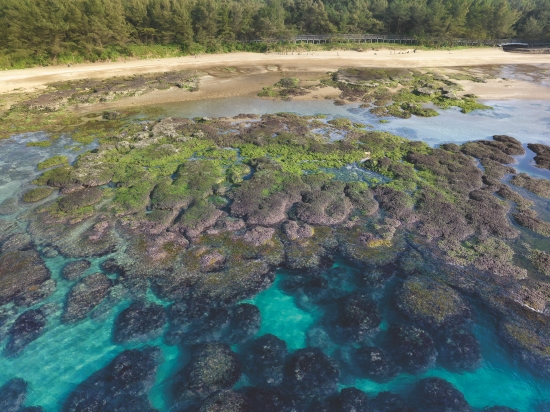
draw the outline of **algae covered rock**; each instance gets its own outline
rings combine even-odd
[[[550,376],[550,342],[549,323],[547,318],[543,315],[536,313],[527,313],[525,319],[516,319],[504,320],[499,327],[499,335],[507,346],[512,349],[515,357],[526,366],[531,369],[534,373],[545,376]]]
[[[542,144],[530,144],[526,145],[529,149],[536,153],[536,156],[534,157],[537,167],[541,168],[550,169],[550,146]]]
[[[32,245],[32,240],[31,236],[26,233],[15,233],[8,238],[4,241],[1,247],[1,252],[4,253],[13,252],[23,250],[27,250],[31,249]]]
[[[67,280],[72,281],[77,279],[82,276],[85,271],[91,267],[91,262],[85,259],[79,260],[71,262],[65,265],[62,271],[62,276]]]
[[[155,347],[146,347],[142,349],[127,350],[121,353],[104,368],[96,372],[76,387],[63,404],[62,412],[101,411],[130,410],[138,412],[155,412],[148,398],[148,393],[155,381],[156,371],[161,359],[161,351]]]
[[[53,189],[48,187],[38,187],[40,188],[35,188],[29,190],[23,194],[23,201],[28,203],[32,203],[37,202],[44,199],[48,197],[53,193]]]
[[[111,282],[103,273],[96,273],[87,276],[74,285],[68,295],[65,310],[63,314],[63,321],[68,323],[78,321],[84,318],[106,297],[108,292],[111,287]]]
[[[15,302],[19,304],[28,305],[32,304],[42,299],[51,293],[51,287],[49,287],[50,273],[40,256],[35,250],[29,250],[25,251],[14,251],[3,254],[0,258],[0,304],[5,304],[9,302]]]
[[[541,197],[546,198],[550,198],[550,181],[546,179],[540,178],[531,177],[525,173],[520,173],[512,178],[511,183],[517,186],[522,187],[532,192]]]
[[[297,204],[295,213],[297,218],[308,224],[330,226],[340,224],[348,217],[352,210],[352,204],[348,197],[345,197],[344,192],[345,185],[341,182],[330,182],[321,189],[305,193],[302,197],[302,202]]]
[[[439,329],[450,328],[461,324],[471,318],[471,311],[465,300],[461,297],[459,293],[447,285],[440,283],[427,277],[415,276],[407,279],[397,293],[396,302],[399,309],[405,314],[420,325],[427,328],[439,330]]]
[[[68,213],[84,207],[92,205],[100,201],[103,195],[103,191],[99,188],[95,187],[91,187],[89,188],[83,189],[66,195],[59,199],[58,204],[59,209],[63,212]]]

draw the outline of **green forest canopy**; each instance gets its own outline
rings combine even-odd
[[[459,37],[480,39],[516,36],[535,39],[550,38],[550,0],[0,0],[0,54],[11,61],[28,60],[37,63],[74,55],[88,59],[109,58],[108,53],[124,53],[125,48],[134,45],[177,45],[185,52],[218,51],[223,44],[230,44],[237,40],[283,37],[299,33],[317,34],[330,33],[384,33],[451,38]]]

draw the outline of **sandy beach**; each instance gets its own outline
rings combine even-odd
[[[418,51],[414,54],[412,47],[408,53],[398,54],[389,50],[360,52],[352,51],[330,51],[310,53],[279,54],[241,53],[203,55],[197,58],[193,56],[174,58],[79,64],[71,66],[53,66],[0,72],[0,94],[30,92],[44,88],[46,84],[54,82],[90,78],[100,78],[180,70],[199,70],[208,74],[200,80],[200,91],[193,93],[186,93],[179,90],[158,91],[142,96],[123,100],[125,105],[147,104],[246,95],[258,92],[264,86],[273,84],[282,77],[292,75],[311,76],[344,67],[445,68],[479,66],[521,65],[550,65],[550,55],[506,53],[499,49],[486,48],[445,51]],[[474,93],[483,99],[527,99],[550,100],[549,88],[525,80],[497,78],[483,84],[468,82],[461,82],[466,92]],[[328,89],[307,98],[325,98],[338,91]],[[116,106],[122,102],[116,102],[105,106]]]

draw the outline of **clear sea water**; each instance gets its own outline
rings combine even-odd
[[[495,134],[510,134],[524,143],[535,142],[550,144],[550,102],[528,102],[524,101],[484,102],[494,107],[493,111],[479,111],[464,115],[453,109],[442,111],[440,116],[432,118],[390,119],[389,123],[379,123],[379,119],[356,106],[335,106],[330,101],[294,102],[269,101],[252,98],[233,98],[173,105],[166,108],[169,115],[186,117],[203,116],[231,116],[241,113],[269,113],[285,111],[301,114],[326,114],[346,117],[412,139],[425,141],[433,146],[448,142],[460,143],[470,140],[486,139]],[[121,351],[132,346],[124,346],[113,343],[112,330],[114,319],[130,302],[122,302],[107,315],[94,319],[90,318],[73,325],[63,325],[59,317],[61,310],[49,320],[46,332],[28,346],[20,356],[12,359],[0,357],[0,385],[15,376],[29,381],[30,388],[26,405],[41,405],[48,411],[59,411],[64,400],[75,387],[93,373],[106,365]],[[446,379],[462,391],[470,404],[477,409],[497,404],[515,408],[523,412],[537,411],[537,404],[550,400],[550,381],[534,376],[513,361],[508,352],[500,347],[495,336],[495,326],[491,319],[481,314],[477,319],[474,331],[482,346],[484,364],[473,373],[452,373],[438,366],[421,376],[438,376]],[[55,154],[66,154],[73,160],[79,154],[95,145],[83,146],[72,142],[68,136],[60,137],[48,148],[26,147],[26,142],[48,138],[43,133],[19,135],[0,142],[0,202],[10,197],[19,196],[39,173],[35,167],[38,162]],[[286,341],[290,351],[307,346],[307,332],[322,322],[322,311],[314,309],[304,309],[296,297],[285,293],[280,283],[291,274],[280,270],[272,287],[260,293],[251,300],[261,310],[262,324],[259,334],[272,333]],[[147,343],[161,347],[165,360],[159,369],[155,386],[150,394],[150,401],[161,411],[168,411],[168,394],[172,375],[181,368],[185,355],[177,346],[168,346],[160,339]],[[346,376],[341,379],[342,386],[354,386],[373,395],[383,390],[402,391],[420,377],[403,374],[384,384]],[[63,279],[59,273],[68,260],[59,256],[45,259],[57,284],[57,291],[46,301],[57,302],[62,308],[67,293],[73,283]],[[520,158],[516,167],[531,174],[550,178],[548,174],[532,165],[533,153],[529,152]],[[97,272],[102,259],[92,259],[93,265],[86,273]],[[340,269],[348,270],[353,277],[353,269],[344,262],[338,262]],[[167,306],[155,297],[149,292],[148,297]],[[8,219],[19,219],[17,214]]]

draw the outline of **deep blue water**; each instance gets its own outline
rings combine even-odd
[[[233,98],[206,102],[194,102],[168,107],[169,115],[192,117],[197,116],[231,116],[240,113],[262,113],[289,111],[305,114],[329,113],[335,116],[345,116],[411,139],[423,140],[434,146],[446,142],[460,142],[487,138],[494,134],[510,134],[525,143],[534,142],[550,143],[550,102],[485,102],[495,107],[493,111],[475,112],[464,115],[455,110],[442,111],[441,116],[432,118],[393,119],[384,125],[364,110],[354,107],[338,107],[327,101],[299,102],[277,102],[246,98]],[[60,256],[45,259],[54,279],[58,282],[56,292],[46,300],[57,303],[60,309],[49,321],[46,333],[29,345],[20,356],[12,359],[0,357],[0,385],[14,377],[24,378],[31,385],[26,405],[41,405],[48,411],[58,411],[67,395],[81,382],[108,363],[123,350],[140,345],[116,345],[111,338],[114,319],[130,303],[124,300],[111,311],[99,317],[92,317],[73,325],[61,324],[60,316],[67,292],[74,283],[61,278],[61,271],[67,260]],[[340,381],[342,386],[354,386],[373,395],[386,389],[396,392],[406,391],[412,382],[424,376],[439,376],[449,381],[462,391],[470,404],[477,408],[499,404],[515,408],[523,412],[535,411],[535,404],[550,400],[550,382],[534,376],[514,362],[507,351],[501,348],[496,339],[492,318],[479,313],[473,330],[482,347],[483,362],[480,368],[470,373],[453,373],[439,366],[419,376],[401,374],[389,382],[383,384],[350,376],[343,376]],[[249,300],[261,310],[262,324],[258,335],[271,333],[286,341],[289,351],[307,347],[307,332],[322,325],[325,308],[312,305],[304,305],[303,297],[286,293],[281,285],[286,277],[300,275],[279,270],[273,286]],[[25,147],[26,142],[47,138],[42,133],[18,135],[10,140],[0,141],[0,202],[7,198],[20,195],[39,173],[34,167],[38,162],[56,154],[66,154],[73,161],[78,154],[93,147],[76,144],[67,137],[58,138],[49,148]],[[186,356],[178,347],[167,345],[159,338],[147,344],[159,346],[163,353],[164,361],[157,373],[156,384],[150,394],[150,400],[160,411],[167,411],[171,377],[181,368]],[[520,158],[517,167],[522,171],[548,178],[549,174],[532,166],[532,152]],[[342,288],[353,288],[354,269],[343,260],[337,263],[340,270],[349,272],[350,282],[343,284]],[[98,272],[100,263],[109,256],[92,260],[92,266],[86,273]],[[329,342],[325,350],[331,354],[338,350],[338,344]],[[149,291],[148,298],[164,305],[170,303],[160,301]],[[243,377],[237,385],[245,385],[247,377]],[[8,218],[18,219],[17,215]]]

